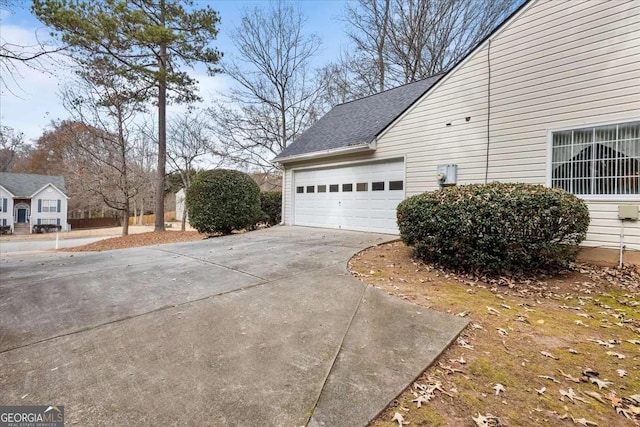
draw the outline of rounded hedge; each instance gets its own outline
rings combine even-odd
[[[232,231],[252,227],[261,218],[260,199],[260,189],[253,179],[246,173],[234,170],[217,169],[201,172],[197,174],[187,192],[186,199],[190,225],[200,232],[209,234],[218,233],[228,234]]]
[[[453,269],[486,274],[518,273],[555,267],[575,259],[579,243],[585,238],[590,219],[588,208],[582,200],[564,190],[535,185],[507,183],[493,183],[447,187],[434,192],[417,195],[406,199],[397,206],[397,218],[401,239],[408,245],[414,247],[417,258]]]
[[[281,222],[282,203],[282,193],[279,191],[264,191],[260,193],[261,208],[263,215],[263,221],[270,226],[278,224]]]

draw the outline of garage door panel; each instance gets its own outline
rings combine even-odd
[[[332,168],[298,171],[294,171],[294,208],[293,223],[299,225],[339,228],[354,230],[380,232],[397,234],[396,215],[397,204],[404,199],[404,191],[389,190],[389,181],[404,181],[404,162],[400,160],[389,161]],[[373,183],[384,183],[384,191],[373,191]],[[337,185],[338,192],[330,191],[332,185]],[[325,192],[318,192],[318,186],[324,186]],[[297,187],[302,187],[302,193],[297,192]],[[367,183],[358,187],[357,183]],[[344,191],[349,188],[353,191]]]

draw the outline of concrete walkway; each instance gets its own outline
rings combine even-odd
[[[345,263],[355,252],[391,238],[383,235],[291,227],[275,228],[217,239],[99,253],[61,253],[8,257],[0,261],[0,405],[64,404],[67,425],[312,426],[365,426],[430,364],[466,325],[464,319],[428,310],[396,299],[349,276]]]

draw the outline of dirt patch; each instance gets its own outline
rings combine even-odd
[[[355,256],[350,263],[350,269],[356,277],[393,295],[419,305],[469,318],[471,322],[458,341],[408,389],[397,398],[371,425],[379,427],[399,425],[393,419],[397,412],[412,426],[476,426],[489,413],[497,417],[493,425],[511,426],[570,425],[626,426],[640,424],[640,395],[640,316],[640,276],[637,271],[578,266],[553,277],[517,281],[503,280],[498,284],[457,275],[414,260],[410,249],[398,241],[369,249]]]
[[[173,243],[189,241],[201,240],[208,237],[195,231],[166,231],[164,232],[149,232],[111,238],[72,248],[62,249],[62,251],[70,252],[99,251],[156,245],[158,244]]]

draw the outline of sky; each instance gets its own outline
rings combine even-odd
[[[14,82],[3,76],[8,82],[9,89],[2,88],[0,95],[0,125],[11,127],[24,134],[26,141],[36,141],[53,120],[69,118],[69,114],[64,110],[59,95],[60,89],[73,75],[73,71],[61,56],[55,56],[54,60],[44,59],[40,67],[47,69],[47,73],[18,64]],[[337,59],[341,50],[347,47],[347,39],[345,33],[345,25],[341,18],[348,0],[299,0],[295,3],[308,20],[304,32],[317,34],[323,42],[315,60],[315,66],[319,67]],[[11,6],[11,10],[0,9],[0,37],[3,43],[11,43],[22,46],[35,45],[37,40],[49,40],[50,31],[29,12],[30,2],[18,0]],[[239,23],[244,11],[257,6],[268,6],[268,1],[226,0],[195,0],[196,6],[207,4],[219,12],[221,20],[218,39],[211,43],[226,55],[234,54],[234,50],[231,32]],[[200,95],[205,99],[203,106],[208,106],[207,99],[211,99],[231,84],[228,78],[222,75],[208,77],[203,68],[198,68],[190,73],[200,81]],[[184,107],[170,106],[168,112],[176,114],[184,111]]]

